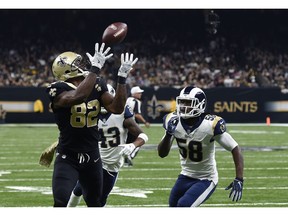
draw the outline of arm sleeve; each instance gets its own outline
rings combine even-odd
[[[238,147],[238,144],[230,134],[226,132],[223,133],[218,135],[214,137],[217,142],[224,148],[228,151],[232,151],[237,145]]]

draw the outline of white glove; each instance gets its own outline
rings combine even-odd
[[[95,52],[94,56],[92,56],[88,53],[86,53],[86,54],[90,61],[92,66],[94,66],[100,69],[102,68],[106,60],[113,56],[113,53],[112,53],[107,56],[107,55],[111,48],[109,47],[103,52],[105,44],[106,43],[102,43],[102,44],[99,51],[99,45],[97,42],[95,45]]]
[[[129,72],[133,69],[133,65],[138,61],[138,58],[135,58],[133,61],[133,54],[130,54],[130,58],[128,53],[126,53],[125,58],[124,60],[124,53],[122,53],[121,56],[121,65],[118,71],[118,76],[122,77],[127,78]]]
[[[128,156],[135,150],[136,146],[132,143],[128,144],[121,144],[117,146],[123,147],[123,148],[119,153],[119,155],[123,155]]]
[[[137,154],[140,149],[140,147],[136,147],[130,155],[129,155],[131,159],[134,159],[135,158]]]

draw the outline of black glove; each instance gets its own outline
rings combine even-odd
[[[227,190],[231,189],[231,191],[229,195],[229,197],[232,201],[236,201],[236,202],[240,200],[241,200],[242,197],[243,183],[244,180],[243,179],[235,178],[233,182],[228,186],[224,189]]]

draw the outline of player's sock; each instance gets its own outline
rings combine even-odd
[[[80,203],[81,199],[82,196],[77,196],[73,193],[75,192],[72,192],[68,203],[67,206],[68,207],[75,207]]]

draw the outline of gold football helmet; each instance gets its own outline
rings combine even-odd
[[[68,79],[81,76],[85,76],[85,72],[86,71],[81,68],[82,56],[76,53],[69,51],[61,54],[55,59],[52,65],[52,70],[53,74],[58,80],[65,81]]]

